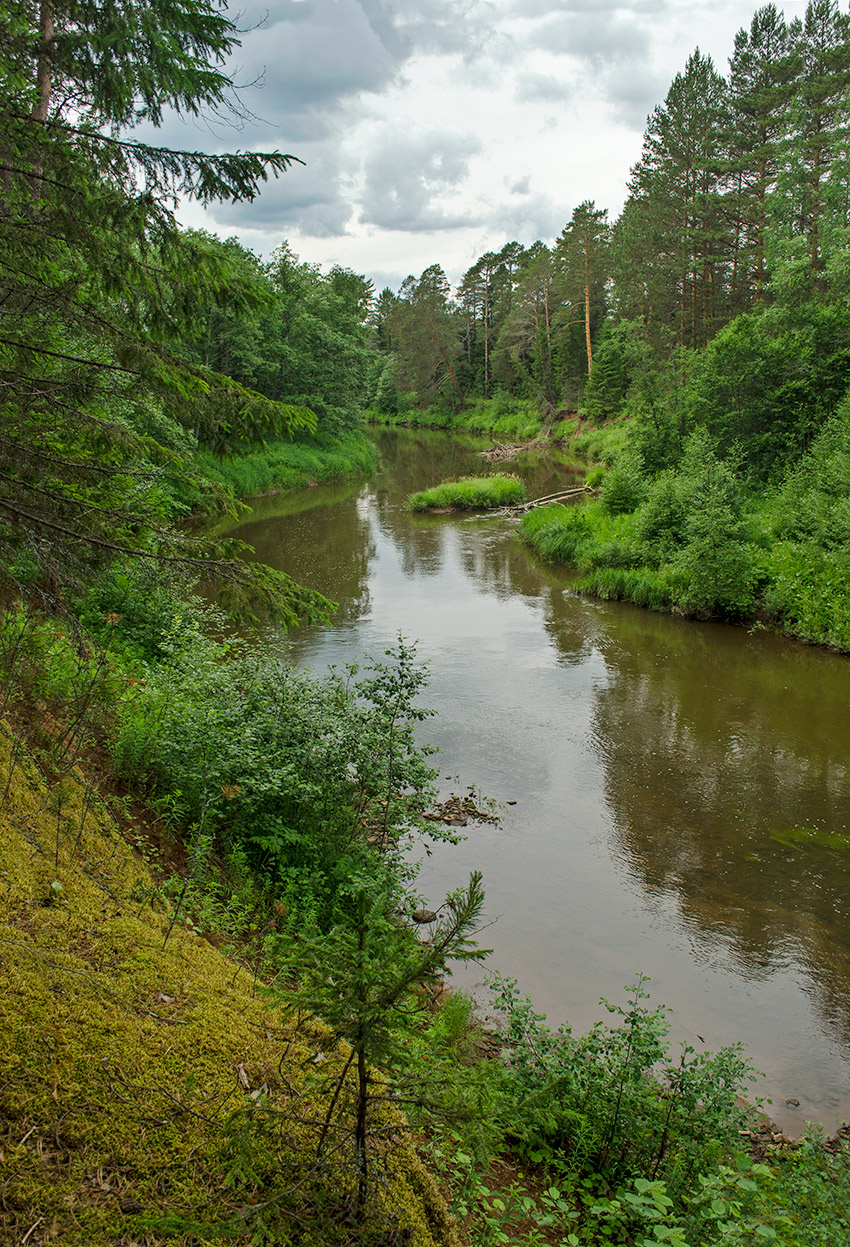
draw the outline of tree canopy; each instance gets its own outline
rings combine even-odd
[[[43,2],[8,5],[0,21],[0,93],[2,201],[0,205],[0,381],[3,422],[0,437],[0,551],[7,575],[54,595],[90,561],[127,553],[199,569],[209,551],[169,527],[168,481],[175,454],[149,433],[153,407],[192,427],[213,411],[232,426],[274,428],[282,432],[312,426],[315,417],[303,405],[279,403],[179,356],[174,345],[199,333],[198,306],[226,300],[231,310],[256,304],[256,289],[235,274],[235,264],[201,236],[181,234],[173,214],[178,194],[200,200],[254,198],[265,179],[289,169],[295,158],[278,152],[213,155],[160,148],[126,137],[122,128],[139,120],[161,123],[166,107],[190,114],[239,108],[232,81],[220,65],[238,41],[236,28],[218,0],[172,0],[121,4]],[[219,569],[225,577],[244,582],[247,572],[228,558]],[[283,603],[292,587],[279,583]]]

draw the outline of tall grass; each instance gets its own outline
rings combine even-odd
[[[574,452],[589,463],[601,463],[610,466],[627,446],[629,435],[629,423],[624,421],[590,428],[573,439],[572,448]]]
[[[407,502],[408,509],[419,512],[437,508],[452,508],[464,510],[482,509],[518,505],[525,500],[525,487],[517,477],[510,475],[498,475],[489,477],[467,478],[445,482],[432,488],[411,494]]]
[[[342,442],[319,438],[302,441],[280,441],[270,442],[247,453],[220,456],[207,451],[199,451],[195,458],[195,464],[200,474],[216,483],[230,488],[236,497],[243,498],[285,491],[306,485],[362,475],[375,469],[377,452],[362,430],[349,433]],[[206,509],[201,492],[190,487],[182,500],[193,510]]]
[[[485,433],[521,441],[531,440],[539,435],[545,423],[536,403],[530,400],[511,400],[498,395],[491,399],[474,399],[458,413],[435,407],[421,409],[414,407],[392,414],[369,411],[367,415],[368,422],[392,426],[424,427]]]

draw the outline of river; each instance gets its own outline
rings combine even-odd
[[[281,498],[261,499],[236,531],[262,559],[341,603],[331,628],[297,630],[288,641],[293,662],[320,670],[384,652],[401,630],[431,669],[426,701],[438,714],[424,724],[423,737],[438,747],[442,795],[472,786],[504,804],[499,827],[470,827],[464,844],[438,846],[423,862],[419,888],[436,904],[477,866],[484,872],[492,965],[516,980],[553,1025],[567,1018],[576,1032],[607,1016],[599,997],[621,1001],[637,970],[649,976],[652,999],[670,1006],[671,1040],[711,1050],[740,1040],[764,1077],[752,1092],[772,1099],[768,1111],[785,1128],[800,1133],[807,1118],[832,1126],[850,1116],[850,833],[850,660],[759,632],[691,622],[575,595],[569,572],[544,565],[521,544],[509,519],[410,515],[403,506],[407,493],[456,474],[481,472],[480,442],[432,432],[375,431],[384,468],[368,482],[304,489]],[[515,465],[535,497],[571,482],[568,467],[527,455]],[[457,980],[486,999],[480,967],[459,971]]]

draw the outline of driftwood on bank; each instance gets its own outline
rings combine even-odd
[[[538,437],[529,442],[514,444],[508,444],[496,443],[489,449],[479,452],[481,457],[490,462],[508,461],[514,458],[523,451],[539,448],[547,444]]]
[[[524,502],[515,506],[507,506],[500,509],[498,515],[516,515],[525,514],[533,509],[559,503],[573,497],[585,494],[594,494],[599,492],[588,485],[584,485],[571,487],[553,494]]]
[[[474,788],[469,788],[465,797],[461,798],[452,793],[447,800],[435,804],[433,810],[423,813],[424,818],[433,822],[440,822],[447,825],[466,826],[471,821],[481,824],[486,823],[496,826],[500,825],[500,819],[494,808],[494,803],[488,800],[484,803],[487,808],[481,808],[478,804]]]

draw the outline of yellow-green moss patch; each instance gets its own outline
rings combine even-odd
[[[0,820],[0,880],[5,898],[0,921],[0,1183],[3,1194],[0,1239],[40,1244],[199,1244],[222,1240],[211,1227],[226,1227],[229,1240],[249,1242],[264,1224],[272,1242],[310,1245],[371,1241],[429,1247],[457,1242],[443,1202],[415,1154],[402,1119],[388,1109],[375,1134],[377,1182],[367,1225],[356,1231],[346,1225],[346,1189],[354,1184],[345,1132],[332,1128],[333,1146],[316,1160],[316,1144],[345,1055],[324,1027],[311,1021],[294,1029],[266,1004],[249,975],[179,923],[163,949],[169,916],[134,898],[154,892],[150,871],[125,842],[103,807],[85,812],[80,779],[67,778],[61,803],[26,756],[16,765]],[[0,796],[10,773],[9,740],[0,740]],[[342,1091],[335,1112],[344,1112],[348,1093]]]

